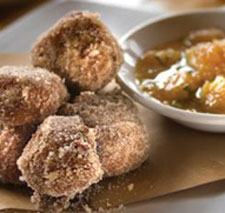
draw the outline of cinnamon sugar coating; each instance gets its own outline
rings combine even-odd
[[[36,68],[25,66],[7,66],[0,68],[0,122],[8,126],[19,126],[35,122],[39,122],[49,115],[55,114],[58,108],[61,104],[67,100],[68,94],[65,86],[61,80],[58,76],[45,70],[40,68]]]
[[[34,135],[25,148],[22,155],[17,162],[18,166],[22,173],[24,179],[27,183],[36,193],[36,195],[45,195],[57,198],[63,198],[64,201],[72,199],[77,193],[81,193],[91,185],[99,181],[102,177],[103,173],[99,159],[96,150],[95,134],[94,130],[86,127],[79,116],[63,117],[65,116],[50,116],[41,124],[38,130]]]
[[[74,89],[81,90],[88,90],[95,91],[105,86],[116,74],[123,60],[123,53],[118,43],[106,26],[100,21],[98,15],[87,12],[78,11],[73,11],[61,19],[50,29],[39,37],[32,49],[32,64],[37,67],[42,67],[56,73],[63,78],[65,78],[67,86]]]
[[[90,92],[86,91],[81,93],[80,95],[75,97],[72,103],[67,103],[62,106],[59,110],[59,114],[68,116],[77,114],[82,117],[86,125],[90,127],[95,127],[98,125],[102,125],[111,124],[112,122],[125,121],[135,121],[133,122],[139,121],[137,114],[138,114],[137,110],[132,101],[122,94],[120,90],[115,90],[109,93],[98,93]]]
[[[21,175],[20,171],[18,169],[16,162],[22,153],[23,150],[26,144],[31,137],[32,134],[35,129],[35,125],[31,125],[16,127],[5,127],[2,125],[0,125],[0,182],[4,183],[17,184],[22,184],[19,180],[19,176]]]
[[[96,140],[99,148],[98,151],[101,163],[104,170],[106,176],[115,176],[124,174],[137,168],[147,159],[148,155],[149,148],[149,144],[147,143],[146,134],[143,127],[141,123],[137,122],[125,121],[119,121],[121,122],[116,122],[109,125],[104,125],[97,128],[98,132]]]
[[[63,210],[67,209],[70,205],[70,198],[65,196],[59,197],[52,197],[47,195],[39,194],[36,190],[31,198],[31,202],[37,206],[38,210],[42,212],[53,213],[59,213],[63,212]]]
[[[123,174],[136,168],[144,162],[148,156],[149,146],[145,129],[137,115],[137,110],[133,103],[119,91],[115,91],[105,94],[96,94],[92,92],[82,92],[81,95],[75,98],[74,103],[70,104],[71,103],[66,104],[59,109],[59,114],[66,115],[79,115],[83,119],[85,124],[88,126],[96,129],[97,135],[96,139],[98,147],[98,153],[106,176],[114,176]]]

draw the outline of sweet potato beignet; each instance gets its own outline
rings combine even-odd
[[[36,130],[34,125],[15,127],[4,127],[4,126],[0,124],[0,182],[4,183],[17,184],[21,183],[19,180],[19,176],[21,175],[20,171],[18,169],[16,162],[22,153],[23,150],[26,144],[31,137],[32,133]]]
[[[106,85],[116,74],[123,60],[123,56],[122,51],[116,40],[107,28],[99,19],[99,15],[86,12],[73,11],[60,20],[48,31],[42,35],[40,37],[34,45],[32,49],[32,62],[34,66],[46,68],[51,71],[56,73],[66,80],[66,84],[71,88],[81,90],[90,90],[94,91],[99,89]]]
[[[105,176],[113,176],[123,174],[136,168],[147,159],[149,149],[149,145],[144,127],[137,116],[137,110],[133,103],[119,91],[117,92],[113,92],[106,94],[96,94],[92,92],[82,92],[80,96],[76,97],[73,104],[67,104],[61,107],[58,114],[67,115],[79,115],[87,126],[95,128],[97,133],[97,137],[96,139],[98,147],[98,151],[104,172],[105,172]]]
[[[18,166],[22,173],[24,179],[30,187],[34,190],[36,194],[52,196],[53,197],[65,197],[72,199],[77,193],[81,193],[91,185],[99,181],[102,177],[103,173],[99,159],[96,150],[95,134],[94,130],[89,128],[83,124],[83,122],[79,116],[63,117],[65,116],[50,116],[41,124],[39,128],[25,148],[22,155],[17,162]]]
[[[101,163],[104,170],[106,176],[115,176],[124,174],[137,168],[147,159],[148,155],[149,148],[149,144],[147,143],[146,134],[141,123],[136,122],[124,121],[113,123],[108,125],[104,125],[96,128],[98,131],[96,140],[99,148],[98,151]]]
[[[68,103],[65,104],[60,108],[58,113],[64,115],[75,115],[77,114],[81,116],[84,121],[84,123],[90,127],[96,127],[96,125],[104,125],[114,123],[118,121],[138,121],[139,123],[139,119],[137,116],[137,110],[132,101],[122,94],[120,90],[116,90],[109,93],[96,94],[93,92],[83,92],[78,96],[75,97],[72,104]]]
[[[56,113],[57,110],[60,105],[67,100],[68,94],[65,86],[61,80],[58,76],[46,70],[39,68],[28,67],[20,66],[19,67],[13,66],[7,66],[0,68],[0,122],[8,126],[19,126],[35,122],[39,122],[49,115]]]
[[[41,212],[54,213],[58,213],[65,212],[62,210],[65,210],[69,208],[70,206],[70,198],[66,197],[67,196],[58,197],[54,197],[46,195],[40,194],[39,193],[35,191],[32,197],[31,198],[31,202],[39,209],[37,210]]]

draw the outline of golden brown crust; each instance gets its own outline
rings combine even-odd
[[[98,132],[96,140],[98,144],[99,149],[98,151],[101,163],[104,170],[106,176],[115,176],[123,174],[133,170],[137,168],[147,159],[149,150],[149,143],[147,143],[146,133],[143,127],[139,122],[122,121],[120,122],[113,123],[109,125],[102,126],[98,128]]]
[[[62,115],[75,115],[77,114],[82,117],[86,125],[90,127],[96,127],[96,125],[104,125],[114,123],[118,121],[139,121],[137,114],[137,110],[132,101],[122,94],[120,90],[115,90],[109,93],[102,93],[96,94],[93,92],[83,92],[73,100],[73,103],[66,103],[59,109],[58,113]]]
[[[66,88],[58,76],[43,69],[38,68],[26,67],[22,66],[18,67],[12,66],[6,66],[1,68],[0,69],[0,122],[4,123],[4,125],[11,126],[19,126],[35,122],[39,122],[49,115],[54,114],[57,110],[60,105],[67,100],[68,94]]]
[[[25,148],[22,155],[19,159],[17,163],[27,184],[39,194],[48,195],[54,197],[67,197],[71,199],[78,193],[82,192],[92,184],[98,182],[102,177],[103,173],[99,159],[96,150],[95,134],[93,129],[90,129],[84,125],[80,117],[76,116],[67,117],[61,116],[50,116],[41,124],[38,130],[34,135]]]
[[[122,51],[117,42],[107,28],[99,19],[99,15],[86,12],[81,12],[73,11],[61,19],[50,29],[39,38],[32,48],[32,65],[45,68],[56,73],[66,80],[67,85],[73,88],[77,88],[80,90],[90,90],[94,91],[99,89],[106,85],[116,74],[123,60],[123,56]]]
[[[19,184],[23,183],[19,181],[19,177],[21,174],[19,170],[18,169],[16,162],[22,153],[23,150],[26,144],[30,138],[32,134],[35,129],[35,125],[31,125],[16,127],[5,127],[2,125],[0,125],[0,182],[7,183],[15,184]]]
[[[63,210],[68,208],[70,205],[70,198],[66,197],[67,196],[57,197],[53,197],[46,195],[39,194],[38,192],[34,192],[33,196],[31,198],[32,203],[33,203],[37,206],[38,210],[42,212],[53,213],[58,213],[63,212]]]
[[[77,194],[73,200],[65,196],[59,197],[53,197],[46,195],[40,194],[36,192],[35,191],[33,195],[31,198],[32,203],[36,205],[39,211],[43,212],[54,213],[60,213],[65,211],[62,210],[67,210],[66,212],[84,212],[85,209],[84,208],[86,207],[90,200],[90,193],[92,189],[92,187],[90,187],[82,193],[81,194]]]
[[[123,174],[136,168],[147,159],[149,148],[149,144],[147,138],[145,129],[137,115],[137,110],[133,103],[125,96],[121,94],[121,91],[115,91],[105,94],[96,94],[92,92],[82,92],[80,96],[76,97],[73,104],[66,104],[59,109],[59,114],[66,115],[79,115],[83,119],[85,124],[90,127],[95,128],[97,132],[97,137],[96,139],[98,147],[98,153],[106,176],[113,176]]]

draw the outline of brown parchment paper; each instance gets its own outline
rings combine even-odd
[[[151,111],[139,106],[140,115],[145,123],[150,137],[151,149],[149,159],[145,162],[143,166],[136,170],[123,176],[106,179],[101,182],[96,188],[92,194],[90,206],[95,208],[112,206],[113,207],[123,204],[128,204],[143,200],[149,199],[166,194],[194,187],[211,182],[217,181],[225,178],[225,134],[214,134],[197,131],[184,127]],[[15,208],[32,209],[33,207],[29,201],[29,196],[19,187],[11,187],[0,185],[0,209],[9,208]],[[26,55],[16,54],[12,55],[0,54],[0,65],[21,64],[25,64],[29,61]]]

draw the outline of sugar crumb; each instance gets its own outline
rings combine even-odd
[[[133,184],[129,184],[127,187],[129,192],[133,190],[134,188],[134,184],[132,183]]]

